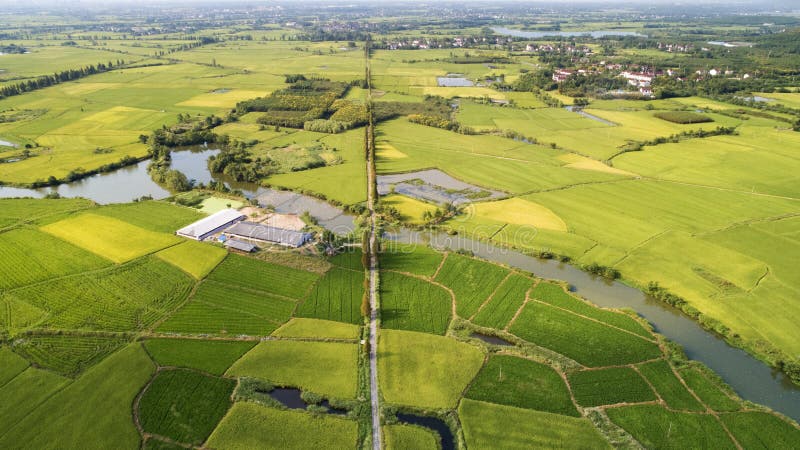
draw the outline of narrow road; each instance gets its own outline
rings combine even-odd
[[[378,316],[378,272],[377,239],[377,215],[375,211],[376,180],[374,167],[375,163],[374,131],[371,106],[370,40],[366,40],[365,45],[365,73],[367,88],[367,102],[369,118],[365,139],[367,182],[367,204],[370,215],[369,249],[369,299],[370,303],[369,342],[370,388],[370,396],[372,416],[372,444],[373,450],[381,450],[382,446],[381,432],[377,361],[378,357],[378,331],[379,327]]]

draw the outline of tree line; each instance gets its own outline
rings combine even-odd
[[[116,63],[110,61],[106,64],[102,63],[87,66],[77,69],[70,69],[59,72],[52,75],[45,75],[36,78],[5,86],[0,89],[0,99],[17,95],[56,85],[61,83],[75,80],[92,75],[106,72],[120,67],[126,63],[119,59]]]

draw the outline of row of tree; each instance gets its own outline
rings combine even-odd
[[[50,75],[41,76],[36,78],[9,85],[4,86],[0,88],[0,98],[10,97],[44,88],[58,84],[109,71],[120,67],[125,64],[123,60],[119,60],[115,63],[110,61],[106,64],[100,63],[96,65],[91,65],[76,69],[70,69]]]

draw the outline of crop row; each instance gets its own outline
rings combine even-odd
[[[427,332],[437,334],[445,334],[452,315],[452,301],[449,293],[440,287],[423,280],[391,272],[383,272],[381,279],[381,311],[382,323],[385,328]]]
[[[334,267],[325,274],[314,287],[307,299],[298,307],[298,316],[305,317],[338,321],[356,324],[361,323],[361,304],[364,293],[363,287],[364,275],[362,271],[355,271]]]
[[[273,264],[247,257],[232,254],[228,257],[209,275],[208,279],[247,289],[258,290],[297,299],[303,298],[318,277],[316,274],[283,266]]]
[[[187,295],[193,283],[190,277],[171,265],[155,258],[148,258],[123,266],[115,267],[110,270],[61,279],[20,289],[6,294],[6,298],[13,302],[27,303],[46,312],[47,316],[42,325],[49,328],[127,331],[144,329],[175,308]]]
[[[501,282],[509,271],[497,265],[458,255],[449,255],[436,279],[453,290],[456,296],[457,310],[458,314],[463,317],[471,317]]]

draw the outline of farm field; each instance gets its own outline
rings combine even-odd
[[[383,330],[379,341],[378,358],[379,381],[382,394],[386,402],[423,408],[454,408],[463,390],[478,371],[483,361],[483,355],[477,347],[444,337],[415,332],[395,330]],[[427,380],[423,385],[418,380]]]
[[[464,396],[470,399],[572,416],[578,416],[578,413],[570,398],[570,394],[565,383],[556,371],[546,365],[522,358],[502,355],[492,355],[483,367]]]
[[[357,422],[330,416],[315,416],[302,412],[280,410],[245,402],[240,402],[235,404],[209,439],[210,447],[237,450],[243,450],[255,448],[280,448],[284,449],[333,448],[343,449],[356,448],[357,434]]]
[[[600,449],[611,447],[586,419],[570,417],[518,408],[481,402],[466,399],[461,402],[458,411],[463,423],[465,438],[468,446],[475,448],[499,448],[510,449],[543,448],[555,448],[566,447]]]
[[[472,320],[475,323],[482,326],[499,329],[504,329],[505,327],[521,307],[526,299],[526,295],[533,283],[531,279],[521,275],[513,274],[508,277],[497,289],[488,301],[477,313]]]
[[[197,445],[204,442],[231,406],[230,398],[236,381],[213,377],[185,369],[160,371],[145,390],[138,405],[138,412],[144,432],[166,437],[175,441]]]
[[[386,270],[391,270],[430,277],[434,275],[441,264],[443,259],[442,253],[436,251],[427,246],[419,245],[405,245],[396,243],[392,243],[389,247],[381,256],[381,267]]]
[[[212,271],[225,257],[227,253],[224,249],[201,243],[194,241],[187,241],[178,245],[168,248],[157,253],[156,256],[169,263],[183,270],[197,279],[202,279]]]
[[[89,441],[94,448],[138,448],[140,438],[133,423],[131,406],[135,397],[154,371],[153,365],[139,344],[132,344],[109,357],[90,369],[74,382],[55,393],[12,427],[8,428],[0,438],[0,447],[13,448],[20,442],[39,448],[46,447],[54,442],[69,448],[83,448]]]
[[[477,312],[480,307],[496,289],[508,274],[508,270],[496,265],[459,255],[450,254],[445,261],[435,279],[438,282],[450,288],[456,296],[456,312],[463,317],[470,317]]]
[[[228,375],[253,377],[269,381],[277,385],[298,387],[321,395],[344,399],[353,398],[356,394],[358,345],[346,343],[287,341],[263,341],[236,362],[227,372]]]
[[[651,448],[684,448],[688,446],[723,448],[735,448],[734,444],[727,435],[721,425],[711,415],[700,415],[668,411],[661,406],[649,405],[639,405],[608,409],[607,413],[613,422],[625,429],[646,447]]]
[[[563,354],[588,367],[627,364],[657,358],[660,354],[658,347],[652,342],[594,321],[588,320],[549,306],[537,303],[529,303],[523,309],[511,326],[509,331],[526,340]]]
[[[64,276],[109,266],[109,262],[102,258],[52,236],[34,229],[26,228],[18,228],[7,232],[0,234],[0,253],[5,263],[0,268],[0,286],[4,289],[10,289],[60,276]]]
[[[303,317],[345,322],[352,324],[358,324],[361,320],[361,304],[364,293],[363,283],[365,278],[363,272],[334,267],[327,272],[314,286],[310,293],[297,310],[297,316]]]
[[[13,314],[11,318],[12,328],[19,329],[34,325],[47,328],[123,331],[139,330],[151,325],[178,306],[187,296],[193,284],[191,278],[178,269],[153,257],[138,260],[122,266],[116,266],[104,270],[27,286],[4,294],[5,301],[20,306],[19,314]]]
[[[294,301],[263,292],[238,288],[208,280],[198,287],[189,302],[157,328],[162,331],[182,333],[230,335],[268,335],[289,319],[296,305]]]
[[[176,237],[150,231],[140,228],[117,219],[87,213],[44,226],[42,230],[64,240],[117,263],[126,262],[180,242]]]
[[[273,333],[274,336],[289,338],[308,338],[331,339],[349,339],[353,340],[359,337],[360,331],[357,325],[325,320],[305,318],[294,318],[285,324]]]
[[[452,299],[449,293],[440,287],[426,281],[392,272],[382,272],[381,277],[382,320],[384,328],[424,332],[442,335],[446,332],[452,313]]]
[[[153,360],[161,366],[194,369],[214,375],[222,375],[235,362],[256,345],[254,342],[242,341],[219,341],[188,339],[149,339],[144,342],[144,347]]]
[[[248,290],[256,290],[293,299],[301,299],[306,295],[319,276],[313,273],[259,261],[255,259],[237,255],[230,255],[209,275],[208,280]]]
[[[568,377],[570,385],[577,402],[581,405],[586,407],[624,403],[635,403],[652,401],[656,400],[656,396],[645,380],[633,369],[627,367],[621,367],[570,373]]]
[[[390,425],[382,427],[386,448],[389,450],[397,450],[413,448],[423,450],[434,450],[438,448],[439,444],[437,441],[438,437],[430,431],[422,427],[403,425]]]

